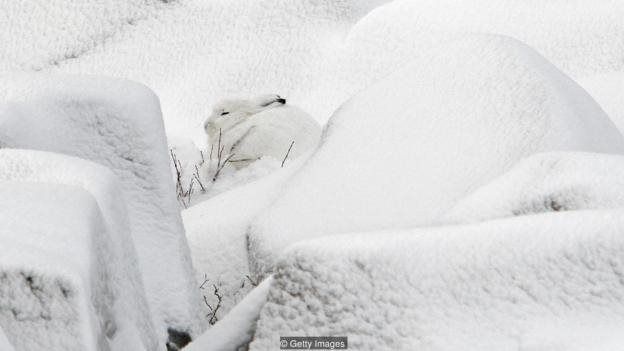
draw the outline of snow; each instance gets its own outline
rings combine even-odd
[[[298,174],[285,186],[279,199],[259,215],[249,234],[249,253],[252,272],[261,275],[270,270],[275,258],[283,248],[296,241],[330,234],[428,225],[462,197],[506,171],[517,161],[531,154],[547,151],[581,151],[619,153],[624,152],[624,140],[608,117],[584,90],[529,47],[511,38],[487,35],[470,35],[432,50],[409,66],[360,93],[343,105],[329,121],[320,147]]]
[[[438,221],[442,223],[469,223],[501,218],[549,212],[615,208],[624,207],[624,156],[584,153],[546,153],[532,156],[517,163],[511,170],[459,201],[449,212],[444,214]]]
[[[610,0],[598,2],[583,0],[520,1],[500,0],[494,3],[488,0],[466,0],[459,2],[452,0],[396,0],[374,10],[351,27],[348,34],[328,58],[318,79],[310,84],[310,89],[302,106],[324,121],[343,102],[361,90],[427,54],[428,50],[467,33],[484,33],[504,35],[520,40],[533,48],[566,73],[577,78],[624,68],[624,24],[619,20],[624,14],[624,3],[617,0]]]
[[[0,259],[0,325],[17,350],[108,350],[107,336],[115,332],[114,312],[111,308],[115,302],[115,294],[110,283],[114,258],[112,254],[112,244],[96,201],[88,192],[77,187],[55,184],[3,181],[0,186],[0,245],[2,252]]]
[[[250,273],[247,257],[247,246],[246,235],[248,227],[257,214],[267,207],[279,195],[281,186],[298,170],[305,159],[299,159],[267,176],[218,195],[207,201],[199,203],[183,211],[182,215],[184,223],[196,273],[197,286],[201,285],[205,279],[209,279],[205,294],[211,303],[216,302],[211,290],[212,284],[216,284],[223,295],[223,301],[217,317],[225,316],[232,307],[242,299],[252,286],[252,282],[247,277]],[[202,303],[205,313],[209,312]]]
[[[249,270],[246,232],[257,215],[250,237],[253,272],[266,273],[285,247],[300,240],[344,232],[389,229],[398,240],[378,245],[382,258],[390,259],[401,242],[445,246],[396,230],[449,222],[464,223],[561,209],[577,210],[619,207],[619,156],[580,154],[531,155],[546,151],[623,152],[623,142],[601,108],[605,110],[620,130],[624,130],[624,111],[620,96],[624,63],[624,3],[618,0],[489,1],[485,0],[335,0],[184,0],[83,0],[79,4],[66,0],[3,3],[0,15],[0,106],[0,145],[55,151],[92,160],[111,168],[119,179],[148,294],[162,342],[167,325],[197,335],[202,328],[197,289],[168,171],[159,103],[143,86],[93,78],[88,83],[66,78],[45,78],[50,73],[97,74],[131,79],[146,84],[160,96],[169,143],[180,154],[187,175],[193,173],[198,151],[191,138],[201,147],[206,138],[201,127],[213,104],[224,97],[279,93],[323,123],[334,113],[319,152],[296,174],[297,167],[283,169],[266,159],[241,171],[226,168],[205,194],[196,193],[183,215],[199,283],[206,277],[226,293],[222,314],[226,314],[251,286],[241,287]],[[507,323],[471,324],[462,319],[425,319],[422,326],[414,320],[438,315],[434,293],[408,297],[407,318],[381,308],[361,315],[336,314],[359,333],[370,325],[382,326],[363,348],[392,349],[383,343],[396,334],[408,339],[406,348],[443,349],[438,344],[449,339],[448,349],[464,349],[460,342]],[[621,319],[595,317],[595,307],[589,316],[561,313],[562,317],[528,318],[540,328],[531,327],[519,317],[508,322],[523,332],[512,336],[505,331],[477,342],[492,342],[484,349],[515,347],[520,350],[621,348],[622,340],[612,336]],[[535,270],[561,259],[564,265],[574,265],[563,252],[571,245],[555,239],[535,253],[512,245],[523,229],[517,222],[530,223],[540,233],[574,236],[594,230],[588,225],[578,229],[556,218],[567,218],[565,213],[530,216],[467,226],[417,230],[413,232],[471,232],[496,231],[499,224],[512,234],[512,243],[497,248],[535,257]],[[81,185],[95,196],[107,226],[116,225],[119,215],[110,209],[116,195],[102,196],[103,187],[61,174],[55,181]],[[380,267],[416,279],[434,279],[418,266],[437,267],[406,253],[404,262]],[[491,246],[472,249],[471,242],[457,241],[448,248],[456,261],[472,259],[483,266]],[[288,301],[307,298],[324,303],[344,297],[325,288],[283,298]],[[293,273],[293,282],[279,275],[273,293],[279,295],[282,288],[310,283],[300,280],[301,267],[281,267]],[[387,292],[356,272],[357,284],[374,287],[373,304],[375,309]],[[502,270],[513,277],[524,268],[512,266],[519,257],[504,257]],[[313,311],[303,309],[302,320],[324,308],[330,318],[337,306],[312,303]],[[484,296],[480,308],[491,319],[504,318],[489,309],[490,301]],[[420,284],[390,280],[387,284],[407,289],[424,289]],[[449,308],[474,316],[481,310],[451,303]],[[219,330],[232,331],[224,318],[208,334],[212,340]],[[558,69],[573,78],[599,102],[599,106]],[[6,78],[15,71],[39,73],[32,77]],[[597,215],[611,212],[577,212],[591,223]],[[275,313],[288,317],[294,311],[277,305]],[[314,331],[325,323],[305,327],[296,323],[291,327]],[[508,37],[469,36],[465,33],[492,33]],[[458,264],[444,274],[461,274],[463,267]],[[308,255],[325,258],[320,247]],[[523,313],[522,304],[505,308]],[[261,337],[254,347],[261,348],[268,339]],[[425,317],[418,315],[422,296],[424,306]],[[534,233],[529,243],[545,241]],[[435,262],[445,269],[445,261],[435,255]],[[208,181],[211,169],[199,169]],[[451,326],[460,331],[456,344]],[[267,317],[265,327],[280,319]],[[334,274],[344,275],[342,262]],[[320,266],[309,270],[326,274]],[[448,289],[461,298],[463,291]],[[264,328],[259,335],[277,331]],[[582,270],[580,280],[591,277]]]
[[[223,97],[279,93],[323,123],[340,104],[355,93],[400,68],[430,47],[461,33],[486,32],[512,36],[525,42],[575,78],[623,68],[624,24],[619,20],[624,14],[624,4],[617,0],[593,1],[581,0],[523,1],[503,0],[493,4],[487,0],[467,0],[460,4],[452,0],[371,0],[306,0],[300,1],[272,0],[246,1],[242,0],[132,1],[83,1],[79,6],[67,0],[33,1],[26,6],[16,3],[6,4],[6,21],[0,21],[0,38],[5,44],[0,52],[0,74],[15,70],[96,74],[120,77],[145,83],[161,96],[167,135],[203,140],[201,124],[210,113],[211,106]]]
[[[622,236],[624,217],[621,209],[576,211],[524,216],[460,226],[436,227],[396,231],[338,235],[299,243],[290,247],[278,263],[266,305],[262,309],[251,351],[277,349],[280,335],[347,335],[350,349],[365,350],[552,350],[621,349],[624,345],[620,331],[624,320],[624,293],[622,277],[624,270],[624,240]]]
[[[210,113],[211,105],[220,99],[231,96],[249,96],[265,93],[282,94],[297,105],[307,97],[310,85],[320,75],[326,57],[335,55],[336,49],[353,24],[373,8],[387,0],[307,0],[301,1],[273,0],[247,1],[243,0],[133,1],[120,5],[121,0],[104,3],[92,0],[76,5],[65,0],[56,0],[48,6],[45,1],[36,1],[30,6],[12,5],[6,15],[14,20],[0,22],[0,32],[5,32],[5,52],[0,52],[0,75],[14,70],[92,74],[120,77],[146,83],[162,98],[166,129],[169,136],[194,137],[201,140],[201,124]],[[310,100],[303,109],[316,105]],[[40,24],[26,28],[32,20]],[[52,7],[59,10],[45,11]],[[90,18],[98,18],[92,24]]]
[[[272,277],[268,277],[255,288],[220,321],[208,330],[200,337],[186,347],[185,350],[190,351],[226,351],[237,350],[242,346],[247,345],[251,340],[254,334],[256,322],[267,299],[268,292],[272,282]]]
[[[90,193],[96,200],[106,226],[106,232],[110,237],[113,248],[111,264],[111,280],[112,288],[118,298],[113,309],[115,314],[116,332],[114,336],[114,343],[126,348],[134,343],[143,344],[145,349],[153,350],[159,347],[146,298],[142,277],[137,265],[137,254],[130,231],[126,207],[120,189],[120,185],[111,171],[104,167],[91,162],[76,158],[47,152],[28,150],[0,149],[0,181],[7,181],[70,185],[82,188]]]
[[[65,0],[52,0],[46,1],[12,2],[8,1],[2,2],[3,18],[0,42],[9,44],[0,47],[0,72],[22,69],[27,70],[41,70],[47,66],[57,65],[66,60],[74,59],[92,50],[99,45],[115,36],[118,32],[130,29],[134,23],[155,16],[161,2],[157,0],[114,0],[108,1],[86,0],[78,3]]]
[[[14,349],[12,345],[9,342],[2,328],[0,328],[0,350],[7,351],[14,351]]]
[[[591,96],[595,99],[611,118],[621,132],[624,132],[624,101],[621,97],[624,86],[624,70],[617,72],[612,72],[600,74],[579,79],[579,84],[585,88]]]
[[[199,297],[180,215],[176,201],[173,183],[169,171],[169,162],[158,99],[150,90],[141,85],[125,81],[93,77],[53,76],[46,77],[19,76],[6,82],[10,90],[0,97],[0,139],[10,147],[58,152],[94,161],[111,169],[121,183],[121,193],[126,204],[131,233],[135,243],[146,292],[159,338],[163,341],[168,327],[195,335],[201,331],[203,320],[197,308]]]

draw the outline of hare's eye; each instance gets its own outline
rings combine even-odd
[[[222,116],[229,114],[230,113],[225,111],[220,114]]]

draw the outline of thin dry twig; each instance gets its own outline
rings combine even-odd
[[[176,188],[177,198],[180,203],[186,208],[190,205],[192,196],[194,189],[194,183],[197,181],[204,190],[203,184],[201,184],[201,178],[193,176],[190,180],[188,187],[189,188],[185,188],[182,181],[183,177],[183,170],[182,165],[176,154],[173,149],[170,149],[170,153],[171,159],[173,163],[176,174]],[[196,167],[197,173],[198,171]]]
[[[282,161],[281,166],[283,168],[286,161],[288,157],[295,142],[294,140],[293,140],[290,145],[286,154]]]
[[[212,181],[215,182],[218,177],[219,176],[221,171],[224,167],[230,160],[234,155],[232,154],[228,156],[224,161],[218,168],[214,176],[213,177]]]
[[[204,280],[200,286],[199,288],[202,289],[204,289],[205,284],[207,284],[209,280],[206,273],[204,273]]]
[[[254,287],[258,286],[258,282],[254,280],[248,275],[244,276],[249,280],[253,287],[254,285]]]
[[[187,204],[184,206],[187,208],[191,201],[191,197],[193,192],[194,179],[192,178],[190,181],[188,190],[187,191],[185,194],[185,197],[188,197]]]
[[[203,299],[205,304],[210,311],[206,316],[210,319],[208,321],[210,325],[214,325],[218,320],[218,316],[217,314],[222,305],[223,299],[223,294],[220,293],[217,285],[213,284],[213,295],[217,298],[217,302],[215,306],[209,303],[207,295],[203,295]]]
[[[200,175],[199,169],[197,165],[194,166],[195,170],[195,171],[193,175],[195,180],[196,180],[199,185],[201,189],[202,193],[206,193],[206,189],[203,184],[201,180]]]
[[[204,154],[203,150],[200,150],[201,162],[200,161],[199,166],[202,166],[205,162]]]

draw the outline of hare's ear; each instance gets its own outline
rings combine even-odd
[[[258,102],[259,106],[263,107],[267,107],[274,104],[280,104],[282,105],[286,103],[286,99],[283,98],[279,95],[273,94],[271,95],[267,95],[261,96],[258,100]]]

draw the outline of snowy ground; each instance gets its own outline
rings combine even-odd
[[[250,350],[274,350],[281,335],[348,335],[351,350],[612,350],[624,347],[624,340],[616,336],[624,320],[622,300],[622,223],[624,130],[624,3],[618,0],[529,0],[520,2],[513,0],[327,0],[110,0],[37,0],[2,3],[0,14],[0,148],[35,149],[0,151],[0,207],[9,224],[0,227],[0,281],[12,282],[0,286],[0,349],[42,350],[30,336],[41,332],[36,323],[20,328],[10,309],[24,308],[6,287],[27,286],[18,270],[30,269],[42,282],[43,296],[67,307],[59,318],[43,319],[51,349],[136,350],[174,350],[195,338],[189,350],[232,350],[250,343]],[[326,125],[319,148],[298,159],[262,159],[243,169],[224,163],[201,127],[215,102],[224,97],[249,97],[265,93],[279,94]],[[80,227],[88,227],[73,247],[65,242],[52,245],[73,254],[82,264],[58,272],[66,261],[36,257],[50,237],[33,244],[28,237],[48,231],[64,239]],[[52,291],[55,281],[70,278],[77,295],[73,303]],[[86,244],[108,242],[105,254]],[[110,312],[101,306],[106,299],[116,300]],[[28,208],[43,212],[39,221]],[[70,325],[63,336],[58,323]]]

